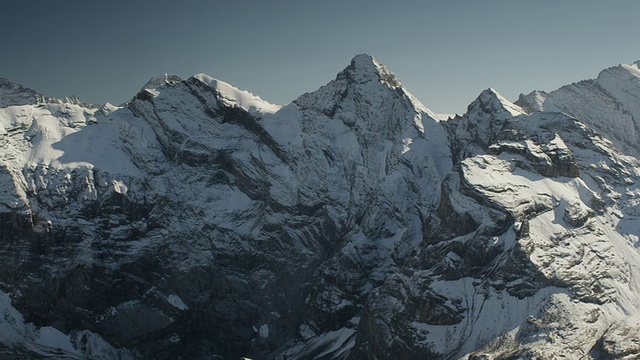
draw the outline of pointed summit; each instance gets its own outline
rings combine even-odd
[[[637,82],[640,77],[640,61],[630,64],[624,64],[622,63],[617,66],[611,67],[601,71],[595,81],[606,89],[613,87],[619,87],[619,83],[623,84],[630,81]]]
[[[297,99],[293,103],[304,108],[311,109],[321,112],[331,117],[346,103],[358,99],[377,99],[373,102],[378,102],[383,98],[393,98],[402,99],[416,112],[425,113],[434,120],[437,116],[427,108],[405,89],[389,68],[379,62],[372,56],[365,54],[359,54],[354,57],[346,68],[337,74],[336,78],[324,86],[313,92],[304,94]]]
[[[350,66],[354,68],[376,70],[379,64],[374,57],[368,54],[362,54],[355,55],[352,59]]]
[[[514,103],[521,107],[528,113],[536,112],[541,111],[545,111],[545,107],[544,104],[548,95],[545,91],[535,90],[527,95],[523,94],[520,94],[519,99]]]
[[[469,105],[466,113],[462,116],[448,121],[449,132],[456,141],[453,142],[452,148],[455,162],[460,161],[465,158],[485,153],[487,148],[492,144],[498,134],[502,129],[507,120],[515,116],[525,114],[523,109],[507,100],[494,89],[490,88],[485,90]]]
[[[9,106],[33,104],[36,104],[40,102],[44,102],[44,96],[38,92],[32,89],[13,82],[4,78],[0,78],[0,108]]]
[[[359,54],[352,59],[350,65],[342,72],[338,76],[344,75],[349,79],[358,83],[363,83],[371,81],[379,81],[393,88],[400,87],[401,83],[400,82],[391,71],[391,70],[384,65],[380,63],[373,57],[367,54]]]
[[[166,74],[165,74],[151,78],[142,88],[141,91],[147,90],[156,96],[158,92],[157,89],[167,84],[172,84],[180,82],[182,80],[179,76],[171,74]]]
[[[490,114],[494,117],[501,118],[508,118],[526,113],[520,106],[516,105],[505,98],[495,90],[490,88],[483,91],[468,107],[467,114],[479,113]]]
[[[637,61],[630,65],[622,65],[631,75],[637,78],[640,78],[640,61]]]

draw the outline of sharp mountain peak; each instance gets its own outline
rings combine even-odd
[[[102,359],[187,358],[341,359],[396,358],[496,359],[501,358],[639,358],[637,342],[640,332],[639,236],[640,161],[615,150],[613,140],[640,154],[635,129],[640,129],[640,82],[618,68],[599,86],[596,80],[575,84],[548,94],[536,93],[534,101],[547,111],[528,114],[492,89],[481,92],[466,114],[444,122],[431,121],[390,71],[371,56],[362,53],[326,85],[267,116],[258,97],[201,73],[185,80],[165,74],[151,80],[126,108],[41,103],[0,109],[0,273],[0,355],[25,358],[97,356]],[[29,91],[5,98],[0,90],[0,102],[28,97]]]
[[[481,93],[468,107],[467,112],[470,113],[479,110],[485,113],[496,114],[504,112],[511,116],[517,116],[526,112],[519,106],[508,100],[493,88],[489,88],[481,92]]]

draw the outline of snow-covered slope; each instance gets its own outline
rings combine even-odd
[[[29,357],[194,359],[198,358],[332,359],[539,358],[632,358],[640,354],[637,344],[640,297],[638,240],[639,166],[632,134],[619,134],[603,117],[629,113],[630,124],[637,119],[637,64],[606,70],[597,80],[572,85],[549,94],[533,93],[513,104],[491,88],[481,93],[464,114],[442,121],[411,95],[390,70],[369,55],[359,55],[328,84],[283,106],[270,104],[248,92],[200,73],[185,80],[171,74],[153,78],[123,107],[85,105],[77,99],[51,99],[9,82],[0,83],[0,256],[0,305],[5,321],[0,321],[0,351]]]
[[[631,155],[640,156],[640,102],[640,61],[630,65],[622,64],[602,71],[596,79],[583,81],[565,86],[548,94],[537,90],[527,95],[522,95],[517,103],[531,111],[558,111],[566,113],[576,118],[600,132],[614,143],[617,148]]]
[[[638,159],[622,155],[590,128],[563,114],[545,112],[516,116],[507,120],[486,153],[468,158],[461,162],[456,185],[462,194],[472,195],[470,200],[457,194],[452,211],[460,213],[475,208],[467,203],[480,199],[501,211],[508,221],[503,233],[489,241],[491,247],[500,249],[491,264],[491,269],[476,286],[476,294],[482,293],[482,304],[476,314],[468,314],[478,323],[465,331],[469,337],[460,339],[460,354],[468,352],[493,358],[615,358],[612,350],[603,349],[599,338],[608,334],[608,329],[622,325],[628,317],[637,318],[638,288],[638,265],[637,235],[640,229],[635,224],[637,201]],[[495,226],[477,208],[468,212],[479,228]],[[477,295],[470,299],[468,288],[459,290],[455,296],[470,301],[478,301]],[[479,352],[473,348],[488,342]]]
[[[116,349],[98,335],[86,330],[73,331],[68,335],[51,326],[37,327],[30,323],[25,322],[22,315],[12,306],[10,297],[5,292],[0,292],[0,348],[0,357],[7,359],[27,359],[36,358],[59,359],[84,359],[88,358],[99,360],[122,359],[136,359],[136,354],[129,351]]]

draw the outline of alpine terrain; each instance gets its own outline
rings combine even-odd
[[[201,73],[185,80],[169,74],[152,79],[126,105],[87,105],[77,98],[55,99],[0,78],[0,358],[25,359],[398,359],[640,359],[640,62],[606,69],[595,79],[569,85],[549,93],[535,91],[512,104],[493,89],[484,90],[463,114],[443,121],[412,96],[390,70],[369,55],[357,55],[334,80],[284,106],[276,105]]]

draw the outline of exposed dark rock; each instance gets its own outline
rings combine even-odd
[[[360,55],[330,83],[271,114],[246,105],[263,101],[222,83],[197,76],[184,80],[168,75],[154,79],[124,107],[84,107],[77,98],[57,101],[36,99],[32,111],[53,122],[45,132],[36,116],[10,115],[0,145],[7,155],[0,159],[0,286],[28,323],[58,328],[84,355],[105,348],[111,358],[176,359],[232,358],[289,359],[435,359],[439,358],[500,359],[572,357],[592,348],[593,357],[620,358],[637,356],[637,330],[632,323],[615,324],[597,341],[596,333],[622,309],[633,309],[634,249],[627,244],[639,234],[629,223],[638,216],[638,160],[621,154],[612,144],[576,119],[559,112],[541,112],[546,94],[522,98],[523,110],[490,89],[483,92],[463,115],[442,123],[412,97],[390,71],[368,55]],[[54,161],[34,153],[44,136],[75,135],[87,154],[83,157],[68,157],[76,149],[55,143],[45,150],[66,152]],[[93,144],[104,136],[114,157],[91,164]],[[0,88],[20,93],[6,101],[31,104],[31,91],[0,82]],[[0,350],[0,357],[14,349],[16,358],[39,358],[26,346]],[[612,309],[605,318],[593,310],[604,303]],[[25,344],[34,344],[38,334],[25,334]],[[106,130],[97,137],[86,129]]]

